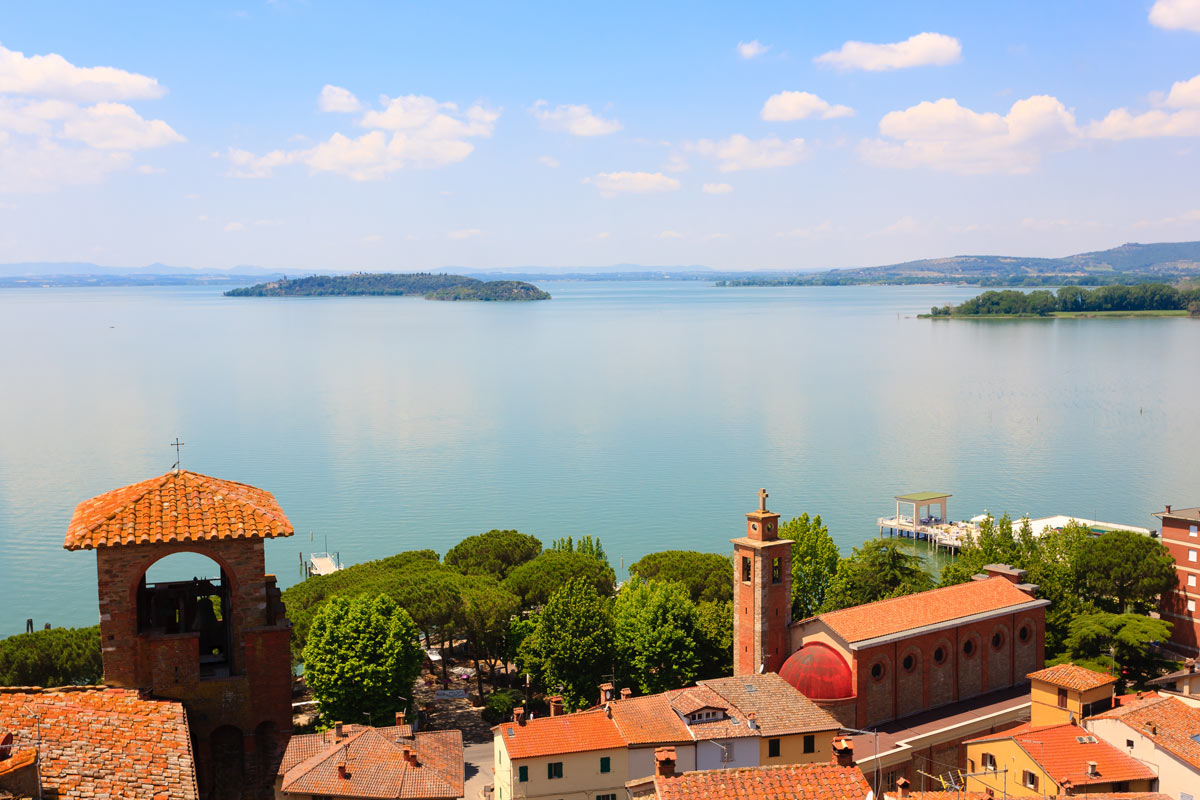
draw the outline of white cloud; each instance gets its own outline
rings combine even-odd
[[[671,239],[681,239],[685,237],[680,231],[667,229],[669,230],[664,230],[657,235],[657,238],[664,240]]]
[[[845,70],[883,71],[922,66],[942,66],[954,63],[961,59],[961,45],[957,39],[943,34],[925,32],[913,36],[903,42],[880,44],[852,41],[845,42],[840,50],[827,52],[815,58],[813,62]]]
[[[270,176],[276,167],[297,163],[306,164],[312,172],[334,172],[358,181],[377,180],[403,168],[434,168],[464,161],[473,151],[475,146],[466,139],[491,136],[500,113],[477,104],[460,112],[455,103],[438,101],[426,96],[409,95],[395,98],[381,97],[380,108],[366,111],[356,124],[372,130],[357,137],[338,133],[311,148],[286,151],[276,150],[262,156],[231,147],[227,153],[233,168],[226,174],[234,177],[261,178]]]
[[[363,243],[376,243],[382,241],[383,236],[379,234],[371,234],[363,237],[362,240]]]
[[[1200,208],[1197,208],[1172,216],[1152,220],[1146,219],[1135,222],[1134,227],[1141,228],[1154,227],[1189,226],[1200,225]]]
[[[552,109],[545,100],[537,100],[531,109],[531,113],[541,122],[543,128],[554,131],[564,131],[574,135],[587,137],[605,135],[619,131],[623,127],[619,121],[606,119],[594,114],[587,105],[560,105]]]
[[[1076,220],[1061,218],[1042,218],[1024,217],[1019,225],[1023,228],[1043,232],[1058,230],[1098,228],[1100,224],[1096,221]]]
[[[801,227],[785,231],[778,232],[775,236],[783,238],[812,239],[821,238],[828,235],[833,232],[834,227],[831,221],[824,221],[818,225],[810,227]]]
[[[780,167],[794,165],[807,155],[807,150],[803,139],[782,140],[773,136],[753,141],[740,133],[723,140],[701,140],[685,145],[689,150],[702,156],[717,159],[719,171],[730,172],[744,169]]]
[[[154,99],[163,96],[167,92],[154,78],[111,67],[77,67],[58,54],[36,55],[26,57],[23,53],[0,46],[0,94],[14,94],[82,101]]]
[[[539,156],[539,162],[548,167],[553,168],[558,168],[562,163],[555,158],[548,155]]]
[[[1157,0],[1152,7],[1149,14],[1149,22],[1158,27],[1168,29],[1180,29],[1200,32],[1200,0]]]
[[[877,230],[870,232],[868,236],[902,235],[915,233],[920,229],[920,225],[914,217],[910,216],[905,216]]]
[[[702,192],[709,194],[725,194],[733,191],[733,185],[726,183],[705,183],[702,187]]]
[[[748,60],[756,58],[764,54],[770,49],[768,45],[764,45],[756,40],[746,42],[739,42],[737,46],[737,50],[741,58]]]
[[[238,232],[246,230],[246,227],[243,223],[234,221],[227,223],[224,227],[224,232]]]
[[[818,116],[823,119],[830,119],[855,115],[854,109],[844,105],[833,105],[816,95],[808,92],[794,91],[785,91],[768,97],[760,113],[762,119],[768,121],[793,121]]]
[[[607,240],[611,238],[611,233],[606,231],[602,232],[598,232],[591,237],[586,241],[603,241]]]
[[[1135,113],[1126,108],[1119,108],[1112,111],[1101,121],[1093,122],[1088,126],[1088,135],[1097,138],[1118,140],[1181,136],[1200,136],[1200,74],[1188,80],[1175,82],[1162,104],[1173,111],[1162,108]]]
[[[184,141],[183,137],[162,120],[145,120],[130,106],[113,100],[159,98],[165,91],[155,79],[110,67],[76,67],[57,54],[28,57],[0,46],[0,191],[48,191],[61,185],[99,182],[109,173],[135,166],[131,153]]]
[[[619,193],[654,193],[679,190],[680,183],[677,179],[664,175],[660,172],[655,173],[628,171],[619,172],[599,173],[589,178],[585,178],[583,182],[592,184],[607,196]]]
[[[482,235],[483,231],[477,228],[471,228],[469,229],[463,229],[452,231],[447,234],[448,238],[455,240],[463,240],[476,237]]]
[[[964,174],[980,174],[997,172],[1028,173],[1038,162],[1043,153],[1068,149],[1076,144],[1080,136],[1073,113],[1054,97],[1038,95],[1015,102],[1005,116],[992,112],[982,113],[963,107],[954,99],[944,98],[934,102],[925,101],[902,111],[892,111],[882,118],[879,129],[883,139],[867,140],[862,144],[861,153],[865,160],[878,166],[906,168],[923,167]]]
[[[324,112],[331,112],[352,113],[361,110],[362,104],[354,94],[344,88],[327,84],[322,89],[318,99],[318,108]]]
[[[690,165],[684,157],[678,153],[672,153],[665,164],[663,164],[662,169],[669,172],[684,172],[690,170]]]
[[[722,232],[715,232],[713,233],[707,234],[701,237],[701,241],[705,242],[730,240],[732,238],[730,234]]]
[[[147,175],[162,174],[166,172],[165,168],[152,166],[147,164],[142,164],[136,167],[136,171],[140,174]]]

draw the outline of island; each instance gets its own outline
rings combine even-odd
[[[484,281],[466,276],[428,273],[354,273],[346,275],[317,275],[293,279],[286,278],[224,292],[225,296],[236,297],[337,296],[395,296],[420,295],[429,300],[519,302],[550,299],[551,295],[532,284],[513,280]]]
[[[1110,316],[1117,317],[1148,316],[1185,316],[1200,317],[1200,288],[1192,282],[1182,282],[1179,287],[1161,283],[1143,283],[1135,285],[1114,285],[1088,289],[1078,286],[1064,286],[1053,292],[1042,290],[1026,292],[1016,290],[988,291],[955,306],[949,305],[932,308],[930,314],[919,315],[923,318],[1026,318]]]

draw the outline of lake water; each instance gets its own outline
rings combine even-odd
[[[184,467],[272,490],[298,534],[267,543],[268,566],[286,586],[299,578],[299,553],[330,548],[351,564],[413,548],[445,550],[463,537],[493,528],[515,528],[541,538],[598,534],[616,568],[652,551],[679,547],[726,553],[765,485],[774,511],[821,513],[844,552],[876,533],[875,518],[894,510],[893,495],[926,488],[951,492],[950,516],[963,519],[984,511],[1074,515],[1150,527],[1163,503],[1200,504],[1196,444],[1200,439],[1200,322],[1184,319],[1098,319],[1043,321],[930,321],[914,315],[979,293],[956,287],[719,288],[693,282],[545,283],[555,300],[528,304],[440,303],[398,298],[225,298],[213,288],[4,290],[0,300],[0,635],[21,631],[27,617],[57,625],[93,624],[97,618],[94,555],[61,549],[66,524],[79,500],[168,471],[176,455],[167,443],[182,438]]]

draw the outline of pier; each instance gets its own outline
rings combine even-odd
[[[896,511],[894,516],[877,518],[880,537],[887,531],[890,535],[928,541],[938,548],[943,547],[956,552],[963,543],[972,540],[978,527],[966,522],[952,522],[948,520],[947,503],[950,494],[932,491],[925,491],[896,496]],[[911,508],[911,514],[902,513]]]
[[[306,570],[308,576],[319,576],[332,574],[342,569],[340,558],[340,553],[333,553],[324,552],[320,553],[311,553]]]

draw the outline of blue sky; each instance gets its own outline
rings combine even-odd
[[[0,262],[84,260],[113,265],[170,264],[223,267],[241,264],[314,269],[703,264],[722,269],[790,269],[863,265],[963,253],[1059,255],[1134,241],[1200,240],[1200,0],[966,3],[544,4],[328,3],[283,1],[183,4],[8,3],[0,30]]]

